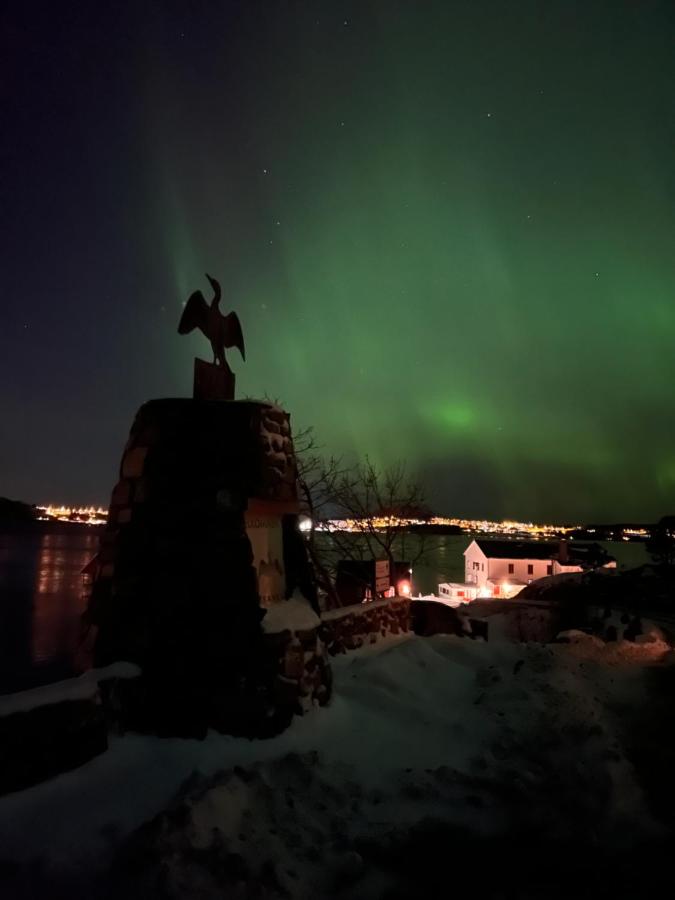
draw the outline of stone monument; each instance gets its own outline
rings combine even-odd
[[[288,413],[269,402],[234,400],[234,376],[225,359],[224,349],[235,345],[244,357],[243,335],[236,312],[224,316],[219,312],[220,286],[209,277],[215,293],[209,307],[199,291],[189,297],[179,325],[180,334],[199,327],[212,344],[214,363],[196,360],[193,399],[155,399],[144,404],[137,413],[121,461],[119,480],[113,489],[107,525],[102,536],[88,618],[97,630],[94,651],[95,666],[125,659],[139,665],[144,673],[117,698],[124,727],[162,734],[203,736],[208,728],[252,736],[276,733],[288,723],[294,709],[278,698],[279,654],[271,654],[260,624],[268,607],[281,603],[299,589],[316,611],[316,591],[297,522],[296,466]],[[320,677],[317,696],[322,700]]]

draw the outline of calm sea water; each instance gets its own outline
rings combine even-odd
[[[0,693],[22,690],[75,674],[87,661],[81,619],[86,603],[81,571],[97,551],[98,531],[87,532],[30,534],[0,534]],[[439,582],[464,580],[463,553],[471,540],[467,535],[429,538],[426,562],[415,565],[413,576],[413,592],[434,593]],[[620,566],[628,567],[641,564],[646,558],[643,544],[607,543],[606,547],[617,559]],[[415,552],[414,537],[402,550],[399,559],[410,559]]]
[[[86,605],[81,570],[97,551],[98,533],[78,531],[71,533],[38,533],[0,534],[0,693],[15,691],[46,683],[76,674],[82,643],[81,615]]]

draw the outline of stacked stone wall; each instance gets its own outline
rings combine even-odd
[[[316,627],[303,630],[288,629],[265,635],[266,656],[272,671],[276,706],[300,715],[316,705],[324,705],[329,701],[332,691],[332,679],[329,657],[354,650],[373,643],[389,635],[401,635],[410,632],[410,601],[404,597],[343,608],[323,614]]]
[[[400,635],[410,632],[410,599],[397,597],[390,599],[361,604],[330,611],[323,614],[320,629],[320,635],[329,655],[341,654],[375,642],[381,638],[391,635]]]
[[[266,652],[274,668],[273,692],[276,706],[300,715],[317,705],[323,706],[330,700],[332,689],[332,676],[325,648],[319,636],[319,628],[292,632],[287,630],[274,634],[265,635]]]

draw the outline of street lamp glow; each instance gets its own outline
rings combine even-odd
[[[300,516],[298,519],[298,530],[302,533],[306,534],[312,531],[313,524],[312,519],[307,516]]]

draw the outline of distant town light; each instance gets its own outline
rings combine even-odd
[[[317,522],[314,526],[317,531],[363,533],[399,528],[404,529],[413,526],[456,526],[466,533],[502,534],[515,538],[528,537],[534,540],[559,538],[580,527],[579,525],[564,525],[542,524],[504,520],[497,522],[485,520],[473,520],[435,516],[428,519],[413,517],[401,517],[394,515],[382,515],[372,517],[326,520]]]
[[[64,522],[92,525],[99,525],[106,524],[108,511],[100,507],[67,507],[63,505],[62,506],[50,505],[44,506],[37,506],[36,508],[42,515],[37,516],[38,520],[45,521],[56,520]]]
[[[298,521],[298,527],[299,531],[305,534],[311,532],[313,525],[312,519],[308,516],[299,516]]]
[[[409,596],[411,592],[411,587],[410,582],[406,581],[401,581],[398,585],[398,594],[401,596]]]

